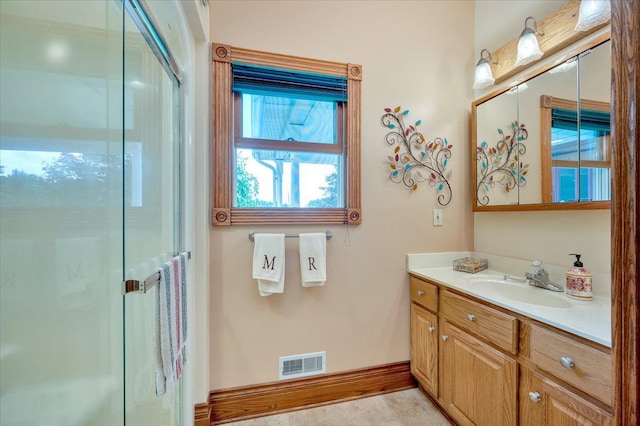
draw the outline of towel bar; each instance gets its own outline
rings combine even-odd
[[[332,231],[328,230],[326,231],[325,232],[327,241],[333,237]],[[285,234],[284,237],[287,238],[299,238],[299,234]],[[254,230],[253,232],[249,233],[249,240],[253,242],[254,242],[255,238],[254,237],[256,233]]]
[[[122,282],[122,294],[126,294],[132,292],[144,294],[148,292],[152,288],[160,282],[160,272],[156,272],[147,277],[144,281],[132,280],[127,280]],[[190,260],[191,258],[191,251],[187,251],[187,259]]]

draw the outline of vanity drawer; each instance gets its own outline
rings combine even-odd
[[[513,354],[517,354],[517,338],[518,322],[516,318],[497,310],[450,292],[444,291],[442,297],[442,302],[441,306],[442,314],[451,322],[462,328],[475,334],[503,349]]]
[[[581,342],[576,341],[552,331],[535,325],[531,325],[530,336],[530,359],[542,370],[546,371],[605,403],[611,405],[611,378],[612,374],[611,355]]]
[[[413,276],[410,276],[411,301],[416,303],[434,312],[438,312],[438,287]]]

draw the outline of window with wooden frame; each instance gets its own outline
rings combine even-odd
[[[361,66],[250,50],[213,43],[213,77],[212,151],[213,155],[213,200],[212,221],[214,225],[266,224],[304,223],[309,224],[361,224],[360,187],[360,102]]]
[[[598,201],[610,200],[611,192],[610,175],[610,139],[611,135],[610,122],[610,103],[583,99],[580,102],[580,114],[578,115],[577,102],[543,95],[541,102],[542,202]]]

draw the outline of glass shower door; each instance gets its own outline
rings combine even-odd
[[[0,424],[4,426],[41,425],[51,426],[118,425],[123,423],[123,379],[122,298],[119,282],[122,278],[122,23],[123,9],[120,1],[0,1],[0,411]]]
[[[173,401],[155,396],[154,337],[154,293],[122,295],[122,279],[142,280],[178,251],[180,231],[179,194],[179,85],[175,76],[168,72],[124,8],[135,0],[78,1],[74,0],[0,0],[0,255],[0,425],[5,426],[59,426],[170,425],[179,424],[180,388]]]
[[[158,53],[167,50],[166,46],[154,50],[154,43],[162,43],[157,34],[140,32],[140,22],[132,9],[128,8],[124,23],[124,145],[123,192],[124,212],[123,241],[124,280],[143,281],[154,274],[159,266],[174,256],[180,249],[180,212],[179,208],[180,186],[180,93],[179,82]],[[156,394],[156,365],[155,360],[156,328],[155,321],[158,284],[146,293],[129,293],[124,296],[125,401],[125,424],[133,425],[171,426],[179,423],[181,392],[178,384],[173,400],[169,393],[159,398]]]

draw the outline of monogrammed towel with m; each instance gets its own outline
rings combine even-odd
[[[253,278],[257,280],[259,292],[261,296],[268,296],[274,293],[283,293],[284,289],[285,265],[285,255],[284,234],[275,234],[255,233],[254,238],[253,269]]]
[[[299,247],[301,274],[302,286],[307,287],[324,286],[326,279],[326,239],[327,237],[325,233],[305,233],[299,235]]]

